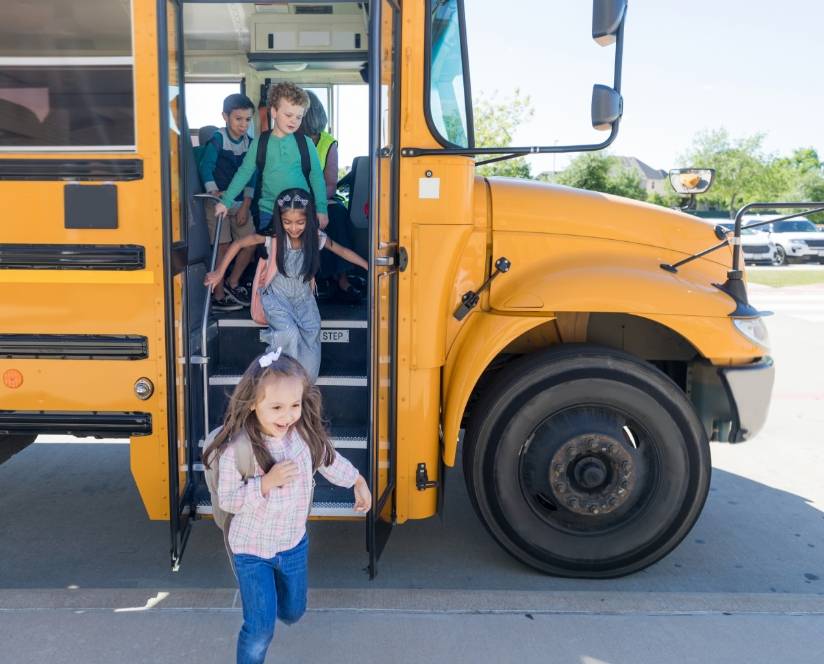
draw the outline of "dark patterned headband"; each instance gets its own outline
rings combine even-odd
[[[289,195],[291,194],[287,194],[277,199],[277,204],[280,209],[304,209],[309,205],[309,200],[300,196],[299,194]]]

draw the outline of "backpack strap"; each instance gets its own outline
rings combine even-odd
[[[301,159],[301,166],[302,172],[307,183],[308,190],[314,202],[315,197],[310,180],[311,166],[307,141],[311,140],[306,134],[299,130],[295,134],[295,138]]]
[[[262,280],[261,287],[264,288],[269,285],[274,278],[278,271],[277,264],[277,240],[272,236],[266,236],[265,247],[266,245],[267,257],[265,271]]]
[[[268,144],[271,134],[271,130],[267,130],[260,135],[257,148],[256,157],[257,178],[256,178],[254,194],[250,208],[254,219],[259,220],[259,202],[262,191],[263,171],[265,166]]]
[[[244,433],[240,433],[236,438],[234,442],[235,446],[235,454],[236,468],[245,481],[254,476],[255,472],[255,460],[251,442],[248,436]]]

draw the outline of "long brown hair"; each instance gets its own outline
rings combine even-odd
[[[310,449],[313,470],[334,462],[336,452],[332,444],[322,416],[322,401],[319,389],[310,383],[307,373],[300,363],[291,357],[283,355],[266,366],[261,366],[260,358],[266,355],[255,358],[246,370],[231,396],[226,412],[223,427],[203,454],[205,467],[210,468],[238,433],[243,432],[249,437],[257,463],[267,473],[275,463],[265,444],[266,434],[262,431],[253,407],[260,398],[265,382],[271,378],[276,380],[288,377],[298,378],[303,382],[301,418],[292,426]]]
[[[273,209],[274,233],[277,244],[276,262],[279,273],[286,276],[285,259],[287,252],[287,236],[281,217],[281,212],[290,209],[294,210],[305,211],[306,217],[306,222],[301,241],[301,248],[303,252],[303,260],[300,275],[286,275],[294,277],[302,275],[304,283],[312,280],[320,269],[319,222],[315,208],[314,197],[303,188],[291,188],[281,192],[278,196]],[[306,140],[304,136],[297,136],[296,140]]]

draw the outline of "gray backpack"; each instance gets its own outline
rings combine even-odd
[[[228,541],[228,536],[230,524],[234,515],[220,508],[218,496],[219,476],[219,461],[220,455],[214,453],[210,462],[211,467],[205,469],[205,479],[211,497],[212,513],[215,524],[223,531],[224,542],[230,558],[232,554]],[[255,475],[255,460],[251,442],[245,433],[240,433],[233,438],[232,443],[235,447],[235,454],[236,468],[245,481]],[[204,445],[204,450],[208,447],[223,427],[221,426],[210,432]]]

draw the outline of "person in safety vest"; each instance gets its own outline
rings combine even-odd
[[[338,148],[337,141],[326,129],[328,122],[328,116],[320,100],[313,92],[306,90],[310,100],[310,105],[302,119],[301,130],[312,139],[316,146],[324,176],[329,207],[328,212],[329,223],[325,231],[329,237],[342,246],[349,248],[353,246],[348,212],[342,201],[336,196],[338,173]],[[352,283],[347,272],[351,267],[348,262],[326,251],[321,257],[321,269],[319,275],[322,279],[332,277],[332,288],[337,287],[336,298],[344,302],[351,303],[360,302],[364,293]],[[323,288],[319,281],[319,289]]]

